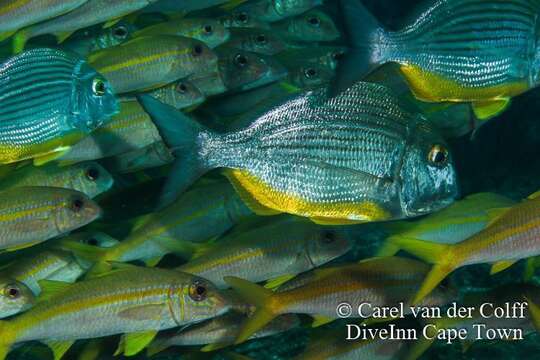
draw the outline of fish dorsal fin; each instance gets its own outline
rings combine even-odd
[[[38,283],[42,291],[38,297],[39,302],[43,301],[47,301],[49,300],[58,294],[64,291],[72,285],[72,284],[64,282],[58,281],[46,280],[42,280],[37,282]]]
[[[272,279],[267,281],[264,286],[265,288],[269,289],[274,290],[285,283],[297,276],[293,274],[287,274]]]
[[[133,356],[141,351],[152,342],[158,332],[157,330],[154,330],[145,332],[124,334],[121,338],[120,342],[116,351],[114,354],[116,356],[122,354],[126,356]]]
[[[60,360],[73,344],[76,340],[58,341],[54,341],[48,340],[46,341],[41,341],[45,344],[50,348],[53,353],[54,360]]]

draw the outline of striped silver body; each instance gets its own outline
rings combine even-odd
[[[538,18],[540,14],[540,2],[533,0],[439,0],[419,16],[416,21],[399,32],[389,33],[383,36],[378,51],[381,60],[416,65],[426,71],[437,74],[468,88],[486,88],[516,82],[525,82],[531,87],[536,85],[540,69],[537,58]]]

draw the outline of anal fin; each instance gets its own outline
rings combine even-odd
[[[486,101],[476,102],[472,103],[472,107],[475,115],[478,119],[483,120],[487,120],[498,115],[504,111],[510,104],[511,100],[509,98],[503,99],[490,101]]]

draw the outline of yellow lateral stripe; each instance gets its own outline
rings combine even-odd
[[[8,214],[0,214],[0,222],[7,222],[16,221],[17,219],[33,215],[37,213],[43,213],[50,212],[56,209],[57,207],[53,205],[47,205],[45,206],[40,207],[24,210],[22,210]]]
[[[97,71],[103,74],[107,74],[116,71],[131,67],[140,65],[171,56],[178,56],[187,54],[191,50],[187,49],[182,49],[180,50],[174,50],[148,56],[139,58],[130,59],[124,62],[122,62],[103,67],[101,68],[97,67]],[[90,59],[90,64],[92,61]]]
[[[0,7],[0,16],[4,15],[19,9],[24,6],[28,4],[31,0],[17,0],[17,1],[10,3],[9,3],[2,7]]]

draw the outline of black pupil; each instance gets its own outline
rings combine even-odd
[[[122,38],[126,36],[127,34],[127,32],[125,28],[119,28],[115,30],[115,35],[118,37]]]
[[[99,80],[96,84],[96,92],[99,93],[104,93],[105,91],[105,86],[104,82],[100,81]]]
[[[308,69],[306,72],[307,76],[311,78],[312,77],[316,76],[317,73],[315,69]]]
[[[242,13],[240,14],[239,14],[237,18],[239,21],[244,23],[247,22],[248,18],[247,14],[243,13]]]
[[[18,295],[19,293],[18,289],[12,287],[8,289],[8,292],[9,296],[14,297]]]
[[[209,34],[213,32],[213,30],[212,26],[208,25],[207,24],[204,28],[204,31],[208,34]]]
[[[193,50],[194,54],[197,55],[197,56],[202,54],[203,50],[202,46],[198,45],[196,45]]]
[[[88,244],[94,246],[96,246],[98,243],[96,239],[94,238],[92,238],[88,240]]]
[[[73,207],[74,211],[79,211],[83,208],[84,202],[83,200],[79,199],[75,199],[73,202]]]
[[[206,292],[206,288],[203,286],[200,285],[196,287],[196,294],[199,296],[203,296]]]
[[[187,90],[187,86],[184,84],[180,84],[178,87],[179,92],[185,93]]]
[[[265,35],[259,35],[257,38],[257,42],[260,43],[266,43],[266,39]]]
[[[237,55],[235,58],[235,60],[236,64],[242,67],[246,66],[248,62],[247,58],[243,55]]]
[[[99,177],[99,171],[97,169],[93,168],[89,169],[88,168],[87,175],[90,180],[97,180]]]
[[[437,151],[435,155],[434,161],[437,163],[441,163],[445,161],[446,160],[446,156],[443,151]]]
[[[318,18],[314,17],[313,17],[308,20],[311,25],[318,25],[320,24],[320,20]]]

